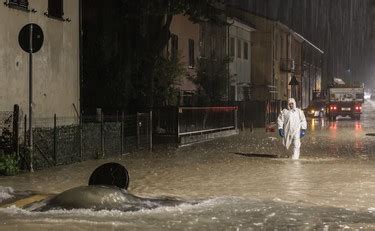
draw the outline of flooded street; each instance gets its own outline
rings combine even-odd
[[[46,194],[55,194],[77,186],[87,185],[88,179],[93,170],[101,164],[112,161],[121,163],[128,169],[130,177],[129,192],[135,195],[150,198],[172,197],[187,202],[180,205],[171,207],[165,206],[154,209],[143,209],[131,212],[116,211],[66,210],[56,210],[45,212],[32,212],[14,207],[0,208],[0,230],[65,230],[69,229],[80,230],[238,230],[280,229],[284,230],[317,229],[321,230],[338,229],[375,229],[375,137],[367,135],[375,132],[375,102],[367,102],[363,107],[364,112],[360,121],[349,120],[349,118],[340,118],[335,122],[319,119],[309,120],[307,136],[302,139],[301,158],[298,162],[287,158],[273,158],[267,155],[287,155],[276,133],[265,133],[264,129],[258,129],[253,132],[245,131],[239,135],[180,148],[157,147],[153,153],[132,153],[113,159],[90,161],[72,165],[58,167],[12,177],[0,177],[0,202],[19,193],[30,191]]]

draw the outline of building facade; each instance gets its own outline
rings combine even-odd
[[[58,0],[54,1],[36,0],[7,0],[0,8],[0,40],[2,45],[0,48],[0,111],[11,111],[14,104],[18,104],[24,116],[28,114],[29,100],[29,54],[22,50],[18,42],[18,36],[21,28],[30,23],[34,23],[40,26],[44,35],[44,42],[40,50],[33,54],[32,72],[33,76],[33,98],[32,105],[34,118],[40,118],[53,117],[55,113],[60,117],[78,117],[80,106],[80,86],[79,37],[79,1],[71,0]]]
[[[295,98],[298,106],[301,106],[302,82],[302,71],[303,67],[302,58],[302,45],[304,41],[301,37],[297,36],[297,34],[286,26],[276,21],[275,26],[275,32],[276,36],[274,40],[276,52],[275,57],[276,68],[275,69],[277,73],[276,76],[276,88],[280,89],[276,98],[278,99],[285,100],[291,97]]]
[[[182,78],[181,86],[179,86],[180,92],[180,96],[179,105],[191,105],[195,94],[197,93],[197,87],[187,76],[195,76],[197,67],[197,59],[200,55],[199,43],[200,41],[200,27],[198,23],[194,23],[190,21],[188,16],[181,15],[177,15],[173,17],[170,28],[171,36],[170,42],[168,48],[169,53],[172,55],[179,55],[182,63],[186,66],[187,75]]]
[[[168,46],[168,50],[171,55],[179,53],[182,61],[188,69],[188,75],[193,76],[197,74],[198,68],[205,72],[205,75],[215,79],[214,84],[226,87],[225,93],[220,92],[221,87],[217,86],[215,90],[218,94],[222,93],[222,97],[217,97],[216,100],[227,101],[243,101],[250,100],[251,96],[251,65],[252,60],[251,41],[251,34],[255,29],[249,25],[242,22],[237,18],[227,18],[228,25],[209,22],[203,22],[196,24],[190,21],[187,16],[178,15],[173,18],[171,26],[171,38]],[[198,92],[198,87],[191,81],[187,78],[183,78],[180,88],[180,105],[193,105],[195,96]],[[226,16],[222,16],[225,22]]]
[[[243,23],[237,19],[233,18],[234,19],[228,19],[228,55],[230,58],[229,70],[230,82],[230,101],[243,101],[250,100],[251,96],[250,88],[251,86],[251,65],[252,59],[251,38],[251,34],[255,29],[250,26]]]
[[[323,51],[314,45],[308,43],[304,43],[303,50],[303,65],[302,86],[303,90],[302,91],[302,108],[306,108],[313,100],[325,99],[325,95],[322,86],[322,66],[324,51]]]
[[[243,22],[248,25],[252,25],[256,29],[251,35],[251,99],[256,100],[279,100],[284,101],[291,97],[296,99],[298,106],[305,106],[306,97],[311,100],[313,92],[320,90],[321,73],[315,68],[314,78],[310,72],[310,81],[314,81],[314,84],[306,84],[306,64],[311,69],[318,62],[307,62],[304,60],[308,57],[304,52],[308,50],[314,50],[320,53],[320,49],[315,46],[300,35],[285,25],[277,21],[263,17],[238,9],[229,7],[227,10],[229,14],[237,17]]]

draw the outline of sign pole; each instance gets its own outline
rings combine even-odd
[[[29,97],[28,101],[29,105],[29,143],[27,144],[25,139],[25,145],[28,145],[29,150],[30,164],[30,172],[34,172],[33,163],[34,156],[33,149],[33,74],[32,76],[33,70],[33,54],[41,49],[44,39],[43,30],[36,24],[31,23],[24,26],[20,31],[18,36],[19,44],[22,49],[29,54]]]
[[[34,171],[33,166],[33,139],[32,124],[33,120],[32,113],[33,90],[32,68],[32,64],[33,58],[32,60],[33,46],[33,24],[30,24],[30,31],[29,42],[30,46],[29,53],[29,141],[30,161],[30,171],[32,172]]]

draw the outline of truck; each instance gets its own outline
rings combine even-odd
[[[362,112],[362,105],[364,102],[364,86],[358,85],[348,85],[344,85],[334,86],[328,88],[328,95],[327,93],[328,100],[326,112],[327,116],[330,121],[335,121],[337,116],[348,116],[356,120],[360,120]]]

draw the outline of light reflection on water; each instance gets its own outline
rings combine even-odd
[[[329,128],[330,130],[330,134],[333,134],[331,138],[334,139],[337,137],[337,132],[338,122],[331,122],[328,124],[330,124]]]
[[[317,123],[315,119],[312,119],[311,122],[310,130],[313,131],[317,130],[316,129],[316,123]]]
[[[362,124],[358,121],[356,121],[355,124],[355,130],[356,134],[358,134],[362,132]]]
[[[285,188],[286,194],[292,198],[295,197],[305,198],[305,192],[309,190],[310,186],[309,179],[305,177],[305,173],[304,168],[301,162],[299,161],[295,161],[290,164],[286,164],[281,172],[281,176],[283,180]]]

